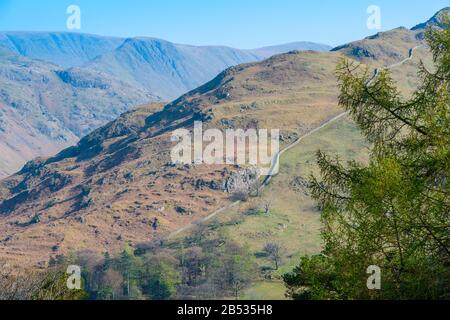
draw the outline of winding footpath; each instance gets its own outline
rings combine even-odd
[[[319,131],[349,114],[349,111],[342,113],[327,121],[318,127],[305,134],[276,154],[273,159],[268,174],[262,183],[260,189],[260,191],[267,187],[274,176],[276,176],[279,170],[280,164],[280,159],[282,155],[296,146],[304,140]],[[215,211],[206,217],[191,223],[182,228],[175,231],[166,237],[167,240],[172,238],[196,225],[210,220],[219,214],[240,204],[242,201],[236,201],[225,206]],[[410,49],[409,48],[408,57],[399,62],[386,67],[383,69],[389,70],[400,66],[407,62],[411,61],[414,57],[414,52],[423,46],[420,45]],[[375,68],[373,77],[368,81],[367,85],[370,85],[375,80],[379,73],[379,69]]]

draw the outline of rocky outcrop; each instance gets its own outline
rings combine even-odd
[[[104,78],[100,77],[100,75],[92,72],[88,72],[85,70],[73,68],[75,69],[71,69],[62,71],[56,71],[56,73],[63,82],[71,85],[77,88],[96,88],[106,90],[111,88],[111,84]]]
[[[247,193],[252,190],[252,189],[258,181],[260,173],[258,168],[243,168],[245,169],[240,169],[232,173],[224,180],[223,185],[223,190],[228,193],[243,192]]]

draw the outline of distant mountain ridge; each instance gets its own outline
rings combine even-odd
[[[0,31],[0,45],[20,55],[33,59],[41,60],[58,65],[64,68],[79,67],[89,62],[99,56],[113,51],[128,41],[136,41],[144,39],[151,39],[156,42],[167,43],[171,43],[165,40],[147,37],[133,37],[129,38],[105,36],[72,32],[38,32],[16,31]],[[174,46],[183,47],[226,49],[241,55],[248,55],[259,60],[265,59],[272,55],[287,52],[293,50],[303,50],[328,51],[332,48],[323,44],[308,42],[295,42],[292,43],[247,50],[243,50],[222,46],[191,46],[172,43]]]
[[[120,78],[135,86],[161,97],[165,100],[170,100],[206,82],[228,67],[243,63],[261,60],[262,58],[253,54],[232,48],[212,46],[200,47],[174,44],[167,41],[151,38],[133,38],[127,40],[116,50],[98,57],[83,67],[105,72]]]
[[[251,50],[242,50],[224,46],[196,46],[172,43],[168,41],[154,38],[141,37],[126,39],[123,44],[113,51],[100,56],[83,67],[98,70],[119,77],[133,85],[160,97],[164,100],[171,100],[190,90],[195,88],[214,78],[217,74],[229,67],[244,63],[260,61],[276,54],[297,50],[329,51],[331,47],[324,45],[306,42],[299,42],[283,45]]]
[[[122,44],[124,40],[121,38],[107,37],[77,33],[61,32],[0,32],[0,45],[20,55],[33,59],[41,60],[58,65],[65,68],[80,66],[100,55],[113,50]]]
[[[78,68],[93,70],[114,76],[129,84],[163,100],[170,100],[210,80],[226,68],[243,63],[261,61],[273,55],[298,50],[328,51],[332,48],[326,45],[309,42],[297,42],[262,48],[248,50],[244,50],[223,46],[196,46],[173,43],[165,40],[147,37],[122,38],[116,37],[107,37],[80,33],[62,32],[0,32],[0,45],[24,57],[40,60],[57,65],[65,69]]]

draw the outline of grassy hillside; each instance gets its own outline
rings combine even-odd
[[[246,202],[242,203],[231,209],[222,212],[212,220],[204,224],[214,233],[224,233],[230,238],[248,248],[255,257],[260,269],[259,280],[242,295],[242,299],[284,299],[284,287],[279,278],[282,274],[291,270],[298,262],[300,255],[316,253],[321,251],[320,228],[320,214],[316,208],[314,201],[310,197],[305,184],[310,174],[318,172],[315,163],[315,153],[318,149],[331,154],[337,154],[343,159],[354,159],[363,162],[368,160],[367,144],[352,121],[345,118],[333,123],[314,134],[286,153],[281,159],[281,165],[280,172],[263,191],[260,196],[251,198]],[[279,270],[273,270],[273,262],[262,254],[262,250],[267,243],[276,243],[282,247],[282,261]],[[179,235],[174,241],[175,243],[191,236],[192,230]],[[267,202],[271,203],[269,214],[264,214],[264,207]]]
[[[208,229],[211,237],[224,234],[249,250],[256,259],[260,271],[258,280],[243,292],[241,299],[284,299],[285,288],[281,280],[281,275],[292,270],[298,263],[301,255],[321,252],[320,224],[320,214],[307,189],[307,179],[312,174],[318,175],[315,154],[318,149],[328,154],[338,155],[341,160],[355,160],[359,162],[367,162],[369,146],[354,123],[346,116],[308,137],[283,155],[280,161],[280,172],[262,192],[259,196],[251,198],[247,201],[221,212],[209,221],[202,223],[203,227]],[[398,82],[403,95],[408,96],[417,85],[417,66],[421,60],[431,69],[431,61],[427,48],[417,48],[411,60],[391,70],[394,78]],[[263,248],[268,243],[277,243],[282,249],[282,259],[278,270],[274,270],[274,262],[264,255]],[[198,230],[197,226],[180,234],[167,245],[171,246],[188,241]],[[264,214],[265,206],[270,203],[270,214]]]

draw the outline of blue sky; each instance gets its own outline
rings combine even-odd
[[[81,8],[81,28],[79,32],[129,37],[136,36],[151,36],[179,43],[202,45],[218,44],[241,48],[252,48],[302,40],[320,42],[335,46],[373,34],[377,30],[369,30],[365,24],[369,15],[366,12],[368,5],[378,5],[381,10],[381,31],[401,26],[411,27],[430,18],[437,10],[450,5],[450,0],[325,0],[94,0],[41,0],[37,1],[23,0],[0,0],[0,31],[66,31],[67,7],[73,3]]]

